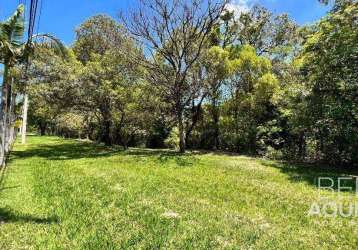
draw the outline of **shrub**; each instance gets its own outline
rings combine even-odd
[[[174,149],[179,149],[179,131],[177,127],[174,127],[171,131],[168,137],[165,141],[165,145],[169,148]]]

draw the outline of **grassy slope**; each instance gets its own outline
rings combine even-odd
[[[53,137],[40,137],[30,136],[28,146],[16,145],[0,186],[0,249],[42,248],[47,249],[67,249],[170,248],[174,249],[193,248],[267,248],[276,249],[341,248],[348,249],[357,247],[358,219],[306,217],[311,201],[317,200],[317,192],[313,180],[315,175],[322,175],[318,170],[308,172],[299,168],[280,166],[274,163],[246,157],[215,155],[211,154],[188,154],[182,157],[168,151],[132,150],[126,152]],[[347,199],[354,195],[347,193]]]

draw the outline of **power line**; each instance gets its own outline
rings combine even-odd
[[[30,5],[29,25],[28,32],[28,42],[31,42],[32,40],[33,33],[36,19],[36,16],[38,4],[38,0],[31,0]]]
[[[37,25],[37,29],[36,34],[40,33],[39,32],[40,23],[41,19],[42,10],[43,4],[43,0],[40,0],[40,6],[38,18]]]
[[[37,4],[37,0],[31,0],[30,9],[30,13],[29,30],[29,39],[31,39],[34,32],[35,21],[36,19]]]

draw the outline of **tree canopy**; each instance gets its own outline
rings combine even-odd
[[[226,1],[151,1],[140,1],[139,9],[122,15],[119,21],[105,15],[92,16],[76,29],[76,40],[68,50],[68,56],[64,59],[53,47],[44,45],[37,48],[29,70],[30,116],[31,125],[43,134],[48,133],[71,137],[85,138],[108,145],[117,144],[126,148],[130,146],[165,147],[175,148],[183,152],[188,149],[222,150],[276,158],[343,165],[357,165],[356,149],[358,145],[357,116],[358,43],[357,2],[353,0],[336,1],[331,11],[318,22],[310,25],[299,26],[286,14],[275,15],[265,8],[257,5],[248,11],[239,14],[228,11]],[[0,55],[4,61],[5,53],[3,48]]]

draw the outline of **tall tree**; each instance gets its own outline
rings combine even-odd
[[[289,18],[287,14],[274,15],[274,14],[264,7],[256,5],[249,11],[240,14],[238,22],[238,31],[237,38],[240,44],[244,45],[247,44],[253,46],[257,51],[258,55],[267,55],[273,58],[278,55],[285,55],[292,47],[294,45],[297,33],[297,25]]]
[[[219,124],[220,120],[220,109],[221,101],[223,98],[223,90],[225,81],[235,72],[236,60],[235,56],[232,52],[232,47],[237,37],[238,23],[233,12],[226,11],[221,17],[221,20],[214,31],[212,32],[208,50],[206,50],[202,63],[205,70],[206,81],[205,88],[207,92],[207,95],[211,103],[210,109],[210,113],[212,117],[213,131],[213,149],[219,149],[220,145],[220,128]]]
[[[180,144],[180,152],[185,152],[186,147],[185,136],[185,108],[190,104],[200,88],[199,86],[193,86],[193,82],[188,81],[188,75],[190,70],[201,55],[205,43],[212,29],[216,24],[224,10],[227,2],[215,3],[211,1],[193,0],[195,1],[175,0],[139,0],[139,10],[123,18],[127,28],[135,38],[139,40],[144,46],[149,57],[145,64],[153,83],[157,85],[161,90],[165,100],[170,103],[172,115],[174,116],[179,130]]]
[[[74,46],[74,50],[78,58],[85,66],[79,80],[82,84],[81,99],[86,105],[80,103],[79,107],[90,107],[96,114],[99,119],[101,131],[98,139],[108,145],[113,144],[112,131],[115,121],[114,110],[120,110],[124,111],[125,102],[122,98],[129,90],[131,86],[136,84],[141,77],[137,62],[129,59],[135,57],[144,57],[136,47],[132,39],[127,36],[125,29],[110,17],[103,15],[97,15],[89,19],[77,29],[77,39]],[[119,121],[117,124],[121,126],[124,124]],[[128,90],[124,89],[128,86]]]
[[[307,107],[310,119],[310,131],[317,144],[316,149],[318,159],[324,160],[334,164],[357,164],[357,155],[355,151],[358,146],[357,116],[358,112],[356,103],[358,102],[357,98],[358,84],[357,86],[358,72],[358,32],[357,23],[358,3],[354,0],[349,0],[345,1],[337,1],[337,4],[331,13],[319,23],[312,34],[307,36],[301,57],[303,64],[302,71],[307,81],[307,86],[309,90],[309,94],[307,98],[308,103]]]
[[[123,34],[125,33],[124,29],[114,20],[110,17],[106,15],[97,15],[92,17],[91,17],[79,26],[76,30],[76,41],[73,48],[77,57],[82,63],[86,64],[91,58],[91,54],[96,54],[103,55],[110,50],[112,50],[118,46],[125,42]]]

